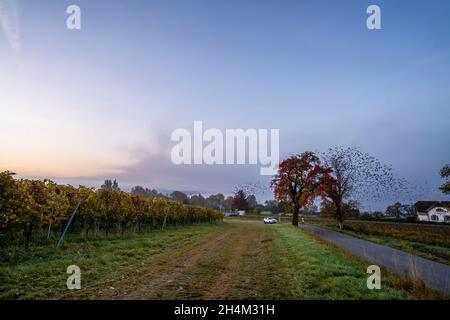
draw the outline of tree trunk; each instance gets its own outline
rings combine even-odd
[[[299,220],[299,212],[300,208],[298,204],[294,204],[294,206],[293,210],[294,208],[292,223],[294,226],[298,226]]]
[[[336,211],[336,216],[338,225],[340,230],[342,230],[343,226],[343,215],[342,211],[341,206],[337,206]]]

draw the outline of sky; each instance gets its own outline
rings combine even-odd
[[[210,193],[217,192],[230,193],[238,184],[257,183],[267,187],[270,178],[259,176],[259,166],[251,165],[176,166],[171,162],[170,151],[174,144],[170,139],[171,133],[177,128],[192,130],[194,121],[201,120],[205,128],[280,129],[280,158],[308,150],[319,152],[333,146],[355,146],[392,166],[399,176],[421,187],[422,193],[412,200],[446,199],[439,192],[439,171],[450,159],[450,1],[379,1],[341,0],[337,1],[199,0],[141,1],[85,0],[0,0],[0,170],[12,170],[20,177],[51,178],[59,182],[88,185],[98,187],[104,178],[116,178],[125,189],[137,184],[150,187]],[[381,9],[382,30],[370,30],[366,27],[367,7],[376,3]],[[81,30],[70,30],[66,27],[67,7],[73,3],[81,7]],[[271,197],[267,188],[258,195],[260,201]]]

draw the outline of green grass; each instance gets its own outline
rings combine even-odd
[[[65,242],[60,251],[56,251],[53,245],[34,247],[28,251],[17,249],[7,262],[0,262],[0,299],[63,299],[82,298],[89,299],[98,297],[99,292],[113,287],[116,283],[141,270],[146,269],[149,261],[153,264],[163,263],[172,252],[179,252],[181,248],[193,247],[206,240],[208,235],[230,226],[224,224],[196,225],[162,231],[155,231],[142,235],[129,236],[125,238],[121,237],[100,238],[81,242]],[[66,286],[67,275],[66,270],[68,265],[78,265],[81,269],[82,290],[68,290]]]
[[[415,284],[408,280],[397,276],[385,271],[382,274],[382,290],[369,290],[366,285],[367,277],[366,271],[369,264],[358,259],[334,247],[317,240],[311,234],[289,225],[267,226],[263,233],[263,245],[253,246],[253,250],[245,268],[247,271],[239,274],[243,283],[256,284],[253,298],[264,299],[392,299],[405,299],[431,297],[437,297],[422,287],[418,293]]]
[[[439,298],[442,297],[411,281],[382,270],[382,290],[368,290],[366,284],[366,269],[369,264],[317,239],[310,233],[287,224],[277,225],[265,225],[259,222],[228,219],[222,224],[198,225],[151,232],[147,234],[122,237],[100,238],[92,240],[66,242],[60,251],[55,251],[54,246],[38,246],[27,252],[21,249],[10,255],[10,260],[0,262],[0,299],[109,299],[130,297],[140,299],[335,299],[394,299]],[[73,264],[81,268],[81,290],[67,290],[66,285],[66,267]]]

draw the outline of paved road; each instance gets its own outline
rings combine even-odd
[[[445,293],[450,295],[450,266],[425,259],[402,251],[350,236],[332,230],[310,225],[303,225],[298,225],[303,229],[313,231],[317,236],[342,248],[377,265],[382,266],[393,272],[415,278],[421,279],[428,287]]]

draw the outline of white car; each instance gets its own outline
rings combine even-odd
[[[268,217],[264,218],[264,223],[267,224],[275,224],[279,221],[278,220],[272,217]]]

